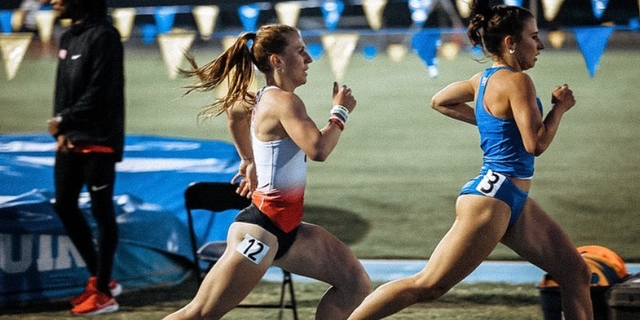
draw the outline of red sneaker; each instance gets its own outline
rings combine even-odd
[[[80,295],[76,297],[71,300],[71,305],[74,307],[80,304],[90,297],[94,293],[98,292],[97,287],[97,277],[90,277],[87,283],[85,291]],[[109,284],[109,288],[112,296],[115,297],[119,295],[122,291],[122,286],[114,280],[112,279]]]
[[[72,309],[72,313],[79,315],[88,315],[108,313],[114,312],[118,310],[119,306],[115,299],[101,292],[97,291],[89,296],[86,300]]]

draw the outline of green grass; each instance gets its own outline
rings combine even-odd
[[[355,53],[348,66],[345,82],[353,88],[358,104],[334,153],[323,163],[310,163],[307,193],[307,220],[321,224],[343,239],[360,258],[393,258],[426,259],[454,220],[453,207],[459,188],[479,170],[481,156],[476,128],[444,117],[428,107],[431,96],[450,82],[467,78],[488,64],[477,64],[467,53],[452,61],[441,59],[438,78],[430,79],[422,62],[410,53],[401,63],[392,62],[384,54],[370,61]],[[553,87],[565,83],[571,86],[578,101],[576,107],[567,114],[552,147],[537,160],[532,196],[566,229],[576,245],[597,244],[611,248],[628,261],[640,262],[638,222],[640,202],[640,129],[639,100],[640,54],[629,51],[607,51],[602,57],[596,77],[590,78],[579,52],[547,50],[539,57],[538,66],[529,72],[546,107]],[[159,50],[127,50],[126,61],[127,95],[127,131],[131,134],[150,134],[230,141],[224,119],[220,117],[204,123],[197,121],[198,109],[212,99],[213,93],[181,97],[188,80],[169,80]],[[389,319],[541,319],[538,293],[533,285],[461,284],[436,303],[412,307]],[[56,60],[50,57],[38,58],[31,55],[23,63],[16,77],[10,81],[0,73],[0,133],[46,132],[46,120],[50,117]],[[120,301],[124,311],[101,319],[157,319],[184,305],[195,293],[192,283],[175,288],[125,296]],[[311,64],[309,83],[296,91],[306,103],[309,113],[319,126],[324,125],[331,105],[331,87],[333,79],[327,58],[323,57]],[[0,317],[10,319],[72,318],[65,303],[43,306],[44,310],[30,308],[13,310],[14,314]],[[295,284],[301,301],[301,319],[309,319],[325,286],[317,283]],[[274,318],[264,310],[236,309],[225,319]],[[195,54],[201,64],[219,53],[219,47],[199,47]],[[517,255],[500,245],[488,259],[518,259]],[[266,292],[266,296],[277,295],[277,285],[261,284],[254,293]]]

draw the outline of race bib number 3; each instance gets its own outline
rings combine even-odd
[[[506,179],[504,175],[491,171],[493,170],[488,170],[488,171],[480,182],[476,188],[476,190],[486,195],[487,196],[494,197],[501,185]]]
[[[242,241],[238,246],[236,250],[248,259],[256,264],[260,263],[269,250],[269,246],[248,234],[246,234]]]

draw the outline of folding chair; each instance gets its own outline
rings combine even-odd
[[[188,224],[194,260],[194,272],[200,282],[201,282],[204,276],[222,255],[226,247],[226,241],[214,241],[206,243],[198,249],[194,226],[192,210],[205,210],[216,213],[231,209],[243,209],[250,205],[250,200],[237,194],[236,191],[237,185],[221,182],[193,182],[186,189],[184,193],[185,205],[188,217]],[[279,308],[279,319],[282,319],[283,311],[284,308],[292,309],[294,319],[298,320],[297,309],[292,278],[290,272],[283,269],[283,280],[281,284],[281,291],[279,304],[241,304],[237,307],[254,308]],[[289,286],[289,292],[291,296],[291,304],[285,303],[286,286]],[[200,266],[201,261],[209,263],[209,267],[206,272],[202,272]]]

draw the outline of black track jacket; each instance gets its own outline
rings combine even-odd
[[[55,95],[54,116],[61,116],[62,120],[59,125],[59,134],[65,134],[74,144],[83,143],[108,146],[114,149],[118,162],[122,160],[124,141],[124,116],[125,110],[124,91],[123,48],[118,31],[106,20],[88,19],[81,24],[74,25],[60,37]]]

